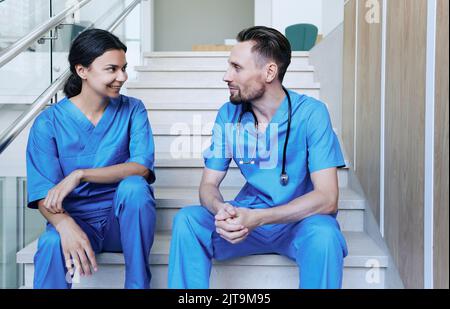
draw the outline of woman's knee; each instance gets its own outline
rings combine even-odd
[[[54,229],[48,229],[45,233],[40,236],[38,243],[38,250],[61,250],[61,239],[59,233]]]
[[[154,205],[154,198],[153,193],[150,186],[147,182],[145,178],[141,176],[130,176],[123,179],[119,184],[117,188],[116,197],[117,199],[130,198],[131,200],[139,202],[138,204],[142,204],[141,202],[150,202]]]

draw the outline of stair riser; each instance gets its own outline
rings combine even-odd
[[[229,101],[229,90],[225,88],[217,89],[213,89],[203,88],[199,89],[195,88],[194,89],[188,88],[189,89],[171,88],[167,89],[163,88],[128,88],[126,93],[130,96],[139,98],[147,104],[151,104],[151,102],[168,103],[178,103],[189,102],[206,103],[217,102],[219,105]],[[294,91],[319,99],[319,89],[291,89]]]
[[[199,185],[204,167],[183,168],[171,167],[157,167],[155,186],[174,187],[190,187]],[[238,168],[230,168],[225,178],[222,183],[222,186],[237,187],[245,185],[244,179]],[[339,187],[343,188],[347,186],[347,170],[338,169],[338,175]]]
[[[230,289],[298,289],[298,268],[295,266],[242,266],[214,265],[211,274],[211,288]],[[113,288],[122,289],[124,281],[125,271],[124,265],[100,265],[99,270],[94,276],[87,278],[80,278],[80,283],[74,284],[73,288]],[[343,289],[384,289],[385,275],[386,268],[380,268],[376,278],[370,275],[373,270],[369,268],[359,267],[344,267]],[[167,277],[167,265],[151,265],[152,278],[151,287],[157,289],[166,289],[168,280]],[[25,288],[31,288],[33,285],[34,264],[25,264]]]
[[[209,147],[211,142],[211,136],[167,136],[155,135],[154,138],[155,143],[156,151],[162,153],[171,153],[173,158],[202,158],[201,153],[202,155],[203,150]],[[156,154],[156,160],[158,160],[158,154]]]
[[[364,210],[348,210],[344,209],[339,211],[338,216],[338,221],[340,225],[342,231],[363,232],[364,216]],[[157,232],[164,231],[171,231],[172,227],[173,219],[179,210],[180,209],[175,209],[157,208],[157,213],[156,228]],[[188,205],[182,205],[185,206],[192,206],[193,204]],[[181,207],[181,205],[178,206]]]
[[[198,68],[222,70],[226,70],[228,63],[228,57],[204,57],[206,58],[198,57],[169,57],[165,58],[145,58],[144,62],[146,66],[149,66],[154,69],[181,69]],[[290,64],[289,69],[294,70],[301,70],[309,67],[309,57],[293,57]]]
[[[185,124],[185,123],[191,126],[194,124],[203,126],[210,124],[208,128],[212,126],[214,123],[217,115],[217,111],[181,110],[174,110],[170,111],[148,111],[148,117],[151,124],[156,124],[160,123],[171,124],[173,130],[180,129],[180,123]],[[205,132],[210,132],[205,130]]]
[[[224,71],[214,72],[203,71],[197,72],[190,71],[192,72],[150,71],[141,71],[138,75],[139,81],[144,81],[151,82],[153,86],[177,83],[184,86],[193,86],[202,87],[200,86],[220,87],[226,84],[223,79],[225,73]],[[285,77],[283,82],[286,87],[298,87],[302,85],[310,85],[314,83],[314,72],[310,71],[304,72],[288,72]]]

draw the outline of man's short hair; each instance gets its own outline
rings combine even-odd
[[[291,46],[287,38],[281,33],[275,29],[263,26],[255,26],[242,30],[237,36],[237,41],[240,42],[252,41],[256,43],[252,48],[252,52],[256,52],[259,56],[263,58],[264,62],[268,60],[273,60],[278,66],[278,78],[280,82],[283,82],[284,77],[291,60]]]

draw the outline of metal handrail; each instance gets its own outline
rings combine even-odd
[[[6,129],[3,132],[0,136],[0,155],[32,120],[38,115],[40,111],[44,109],[46,105],[57,92],[62,89],[65,83],[71,75],[70,69],[68,69],[48,87],[32,104],[29,109],[24,112]],[[120,24],[139,3],[144,0],[135,0],[125,8],[125,9],[106,30],[111,31],[115,30]]]
[[[39,26],[28,34],[10,46],[0,52],[0,68],[13,59],[40,38],[46,33],[60,24],[69,16],[76,11],[80,9],[92,0],[82,0],[80,3],[76,4],[71,7],[67,8],[58,14]]]

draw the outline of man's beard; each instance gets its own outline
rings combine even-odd
[[[238,90],[236,94],[234,95],[230,95],[230,102],[235,105],[240,105],[246,102],[251,102],[260,98],[264,95],[265,91],[265,87],[263,84],[261,87],[255,90],[252,90],[250,93],[242,95],[242,91],[239,87]]]

